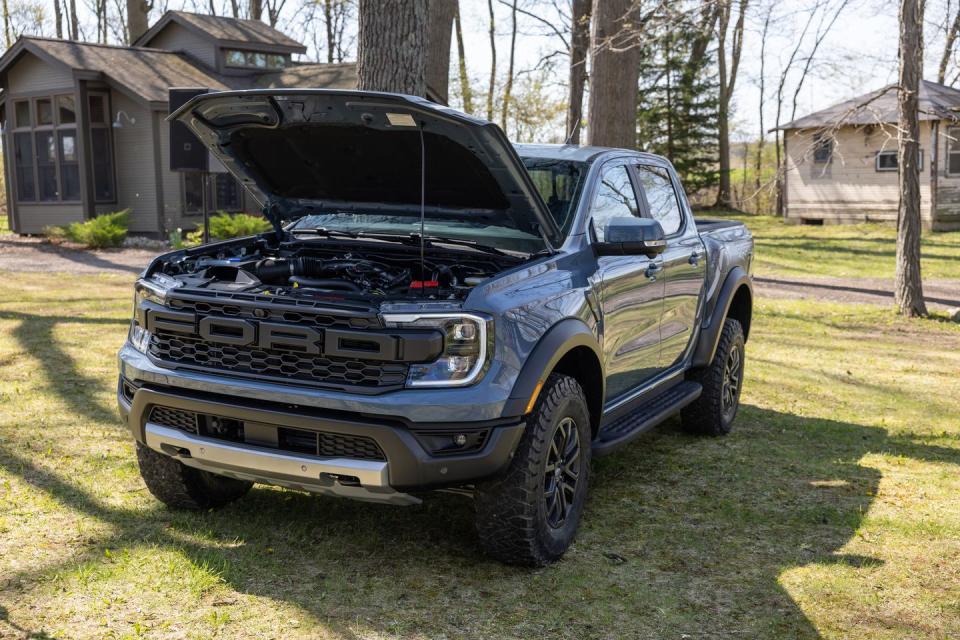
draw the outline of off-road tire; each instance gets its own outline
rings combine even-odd
[[[699,398],[681,411],[681,420],[684,430],[699,435],[719,436],[729,434],[738,409],[740,392],[742,388],[744,365],[744,335],[740,321],[728,317],[724,322],[719,342],[713,359],[709,365],[689,372],[687,378],[702,385],[702,392]],[[727,378],[727,365],[732,357],[736,358],[738,363],[738,383],[733,398],[733,404],[724,405],[725,382]]]
[[[522,438],[506,471],[498,476],[477,485],[475,494],[476,524],[480,545],[487,554],[505,563],[528,566],[543,566],[559,559],[571,544],[583,511],[589,479],[591,452],[591,431],[589,409],[583,390],[574,378],[553,373],[548,378],[530,415]],[[547,520],[556,518],[557,511],[547,506],[555,491],[565,492],[563,488],[547,478],[548,460],[556,460],[557,448],[550,448],[556,438],[570,433],[575,428],[579,444],[578,456],[571,455],[556,466],[572,465],[571,460],[579,460],[578,474],[571,490],[572,498],[560,507],[568,510],[561,522],[551,525]],[[552,482],[555,490],[550,492],[545,485]]]
[[[174,509],[203,510],[223,506],[244,496],[250,489],[253,483],[217,475],[187,466],[175,459],[157,452],[137,442],[137,457],[141,475],[150,493],[163,503]]]

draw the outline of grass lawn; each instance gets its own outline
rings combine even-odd
[[[960,325],[935,320],[905,321],[878,307],[782,301],[760,302],[750,343],[744,404],[733,434],[720,440],[683,436],[672,423],[644,437],[628,450],[598,461],[583,529],[564,562],[536,572],[501,566],[482,557],[475,548],[469,500],[441,494],[419,507],[403,508],[357,503],[261,487],[227,509],[197,514],[169,512],[147,493],[138,477],[131,440],[114,415],[115,353],[124,338],[131,301],[128,277],[88,277],[78,282],[57,275],[3,273],[0,287],[0,637],[21,634],[63,638],[146,637],[393,638],[528,637],[948,638],[960,629]]]
[[[704,217],[737,219],[747,224],[754,234],[756,246],[755,274],[761,276],[781,275],[800,276],[869,277],[894,278],[896,243],[896,230],[892,225],[874,224],[813,226],[784,224],[781,217],[723,214],[708,211],[700,214]],[[947,279],[960,278],[960,232],[935,232],[923,231],[922,236],[922,276],[928,279]]]

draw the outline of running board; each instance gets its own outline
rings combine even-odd
[[[592,446],[593,455],[605,455],[630,442],[645,432],[661,423],[668,418],[699,398],[703,388],[698,382],[684,381],[672,387],[624,415],[602,426]]]

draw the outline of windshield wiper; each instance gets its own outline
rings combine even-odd
[[[307,233],[329,237],[345,237],[353,239],[357,239],[364,235],[362,232],[358,232],[346,231],[320,227],[316,228],[297,228],[291,229],[291,232],[296,233]]]

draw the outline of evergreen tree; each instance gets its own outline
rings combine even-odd
[[[637,120],[638,149],[665,156],[672,162],[689,194],[717,184],[718,176],[718,106],[716,81],[711,75],[711,55],[696,55],[698,38],[702,37],[698,30],[687,25],[671,25],[661,37],[649,40],[643,48],[641,57]]]

